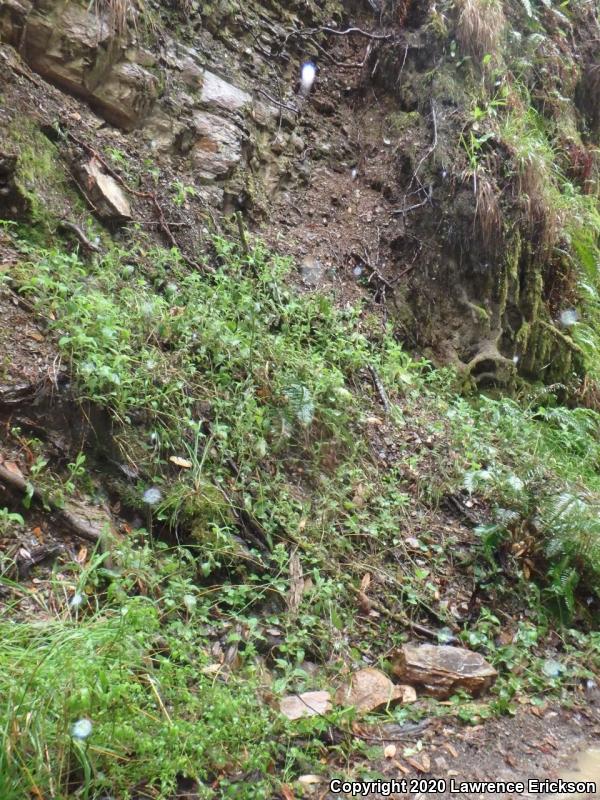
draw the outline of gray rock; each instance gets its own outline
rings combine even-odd
[[[140,125],[158,97],[158,79],[143,65],[150,66],[155,62],[152,53],[131,46],[122,48],[108,19],[74,3],[52,5],[47,9],[39,8],[29,14],[23,22],[23,57],[31,67],[50,82],[86,100],[110,123],[129,130]]]
[[[251,96],[246,92],[231,84],[211,72],[205,71],[203,77],[200,98],[201,103],[210,109],[218,109],[231,112],[236,112],[240,111],[251,104],[252,100]]]
[[[0,41],[4,42],[18,48],[25,21],[31,10],[31,3],[27,0],[0,0]]]
[[[169,113],[161,107],[157,105],[145,122],[143,130],[144,135],[150,142],[153,149],[162,152],[167,152],[173,150],[175,142],[178,137],[185,129],[185,124],[181,120],[171,113]]]
[[[128,131],[138,126],[145,118],[152,107],[158,94],[158,82],[154,75],[137,64],[124,62],[114,66],[92,95],[91,100],[92,105],[105,120]]]
[[[321,261],[311,256],[307,256],[302,260],[301,269],[301,274],[303,282],[308,286],[313,287],[317,287],[323,280],[325,272],[325,268]]]

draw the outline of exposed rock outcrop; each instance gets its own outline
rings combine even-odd
[[[250,93],[206,68],[198,51],[166,36],[154,53],[139,45],[136,28],[120,30],[108,14],[97,13],[86,4],[61,0],[3,0],[0,4],[0,39],[18,48],[28,66],[48,81],[89,103],[90,107],[107,122],[126,131],[137,129],[156,152],[184,158],[200,183],[208,184],[232,178],[237,168],[246,166],[251,128],[271,127],[278,118],[277,109],[253,98]],[[211,197],[218,202],[223,194],[218,192]]]

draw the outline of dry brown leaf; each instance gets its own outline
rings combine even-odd
[[[283,800],[295,800],[295,796],[292,789],[287,785],[283,784],[280,788],[280,790]]]
[[[409,774],[410,770],[399,761],[395,758],[392,762],[393,765],[404,774]]]
[[[22,472],[16,463],[11,461],[4,461],[4,466],[7,470],[20,477],[25,478]]]
[[[360,592],[366,593],[370,585],[371,581],[371,573],[365,573],[361,580],[360,587]]]
[[[424,771],[429,772],[431,765],[430,757],[427,753],[423,753],[421,757],[421,761]]]
[[[371,603],[367,595],[363,592],[358,592],[357,595],[358,603],[360,612],[365,615],[370,615],[372,611]]]
[[[387,759],[392,759],[396,756],[397,749],[396,745],[392,744],[388,744],[384,749],[384,757]]]
[[[290,695],[281,699],[280,704],[280,710],[289,720],[295,720],[300,718],[321,715],[326,713],[332,709],[330,693],[326,691],[314,691],[300,694]]]
[[[445,743],[444,745],[445,749],[449,752],[452,757],[456,758],[458,757],[458,753],[456,749],[449,743]]]
[[[379,670],[370,667],[358,671],[351,675],[349,683],[339,688],[336,694],[336,703],[345,706],[354,706],[358,713],[367,713],[396,700],[403,699],[406,687],[395,686],[389,678]]]
[[[169,459],[170,462],[177,466],[181,468],[188,469],[192,468],[193,464],[190,460],[176,456],[171,456]]]

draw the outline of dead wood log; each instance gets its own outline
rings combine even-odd
[[[97,543],[101,540],[102,534],[88,523],[68,510],[60,508],[56,503],[49,499],[37,488],[33,486],[32,500],[41,505],[50,507],[52,511],[69,529],[72,533],[83,539]],[[19,493],[24,494],[31,491],[30,484],[22,475],[7,468],[4,464],[0,464],[0,480]]]

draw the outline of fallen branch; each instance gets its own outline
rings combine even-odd
[[[357,34],[375,40],[386,40],[393,38],[393,34],[377,34],[369,32],[357,27],[350,28],[340,31],[336,29],[328,27],[323,27],[322,30],[326,32],[341,36],[344,36],[352,34]]]
[[[375,387],[378,393],[385,411],[386,415],[389,414],[391,406],[381,379],[373,366],[369,364],[367,366]]]
[[[413,263],[406,268],[400,273],[395,277],[394,281],[395,283],[397,282],[408,274],[415,268],[416,264],[417,263]]]
[[[96,543],[100,541],[102,537],[99,533],[67,510],[61,508],[50,499],[46,498],[44,494],[38,489],[34,487],[32,492],[31,488],[31,484],[21,475],[8,469],[2,464],[0,464],[0,480],[16,491],[22,494],[31,493],[31,499],[43,506],[49,506],[53,513],[62,520],[72,533],[82,538]]]
[[[422,202],[412,205],[407,208],[400,208],[392,210],[392,215],[401,214],[406,215],[410,211],[414,210],[423,206],[430,202],[430,195],[431,194],[427,193],[425,198]]]
[[[299,109],[277,100],[264,90],[258,87],[257,91],[264,96],[271,102],[278,106],[278,107],[286,109],[295,114],[299,113]]]
[[[377,612],[386,616],[393,621],[405,627],[409,628],[414,632],[437,642],[438,640],[438,633],[432,629],[411,620],[403,614],[391,610],[371,597],[367,597],[360,589],[349,584],[350,590]],[[454,643],[458,641],[454,636],[448,637],[447,643]]]
[[[422,201],[407,208],[399,208],[392,211],[392,214],[401,214],[405,215],[410,211],[421,207],[431,202],[431,188],[427,191],[418,178],[418,173],[422,165],[429,156],[434,152],[437,147],[438,141],[438,134],[436,110],[434,101],[432,99],[431,104],[431,109],[433,124],[433,140],[431,145],[419,161],[414,171],[407,188],[407,193],[412,186],[415,179],[419,185],[418,191],[423,190],[426,195]],[[403,202],[406,203],[407,195],[405,195]]]
[[[284,46],[291,37],[296,36],[311,36],[317,33],[328,33],[339,36],[345,36],[354,34],[363,36],[372,40],[388,40],[393,38],[394,34],[378,34],[366,31],[360,28],[356,27],[349,28],[341,31],[337,29],[329,27],[320,27],[316,28],[297,29],[292,31],[285,37]]]
[[[416,167],[409,185],[409,189],[413,181],[417,176],[419,169],[427,158],[434,152],[437,147],[438,141],[437,121],[435,104],[433,100],[431,102],[431,109],[434,133],[432,145],[430,147],[420,160]]]
[[[95,243],[90,240],[79,226],[67,220],[61,220],[58,227],[72,232],[86,250],[97,253],[101,252],[101,248]]]

